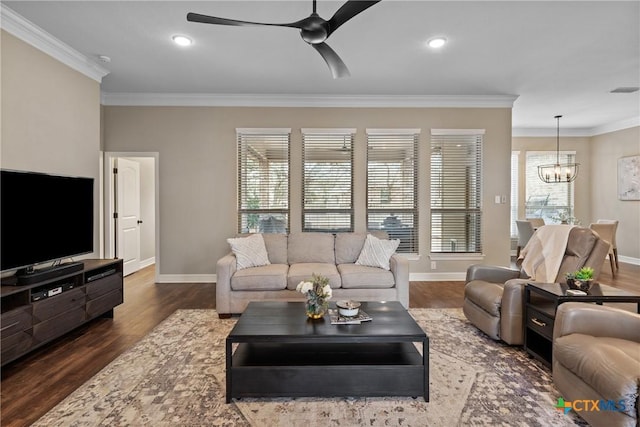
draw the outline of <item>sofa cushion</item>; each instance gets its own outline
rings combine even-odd
[[[554,343],[554,359],[595,390],[599,392],[604,399],[617,401],[621,399],[625,400],[628,415],[636,417],[634,405],[638,395],[640,380],[640,343],[611,337],[597,337],[575,333],[555,338]]]
[[[287,235],[283,234],[269,233],[262,234],[265,244],[266,249],[268,254],[269,261],[273,264],[287,264]]]
[[[367,235],[366,233],[337,233],[335,237],[335,252],[336,264],[352,264],[356,262],[363,248]]]
[[[378,267],[388,270],[390,269],[389,260],[399,246],[400,240],[382,240],[370,234],[366,238],[361,252],[356,262],[356,264],[365,266]]]
[[[270,264],[266,249],[264,240],[262,234],[255,234],[247,237],[231,238],[227,239],[236,258],[237,270],[261,266]]]
[[[495,317],[500,317],[500,310],[503,293],[503,285],[479,280],[473,280],[465,285],[464,293],[465,297],[490,314]]]
[[[289,269],[287,283],[287,289],[296,290],[297,285],[302,281],[309,281],[312,277],[313,274],[321,275],[328,278],[330,287],[335,289],[341,287],[341,278],[335,265],[327,263],[298,263],[296,264],[292,264]]]
[[[339,264],[337,268],[341,276],[342,282],[342,288],[349,289],[355,289],[372,288],[370,289],[390,288],[394,287],[395,283],[393,274],[389,271],[382,268],[358,265],[352,264]]]
[[[236,271],[231,280],[231,286],[232,290],[237,291],[256,290],[254,291],[277,290],[281,290],[286,289],[289,266],[285,264],[272,264],[264,266],[248,268]]]
[[[334,244],[334,235],[329,233],[307,232],[301,233],[293,233],[288,236],[288,265],[299,263],[327,263],[335,265]]]

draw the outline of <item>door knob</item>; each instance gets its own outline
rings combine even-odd
[[[141,220],[137,220],[137,224],[141,224],[144,222]]]

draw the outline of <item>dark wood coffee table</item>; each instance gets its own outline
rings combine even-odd
[[[557,308],[561,304],[565,302],[580,302],[601,304],[606,303],[637,303],[637,313],[640,313],[640,295],[628,291],[597,283],[592,286],[586,295],[567,295],[568,286],[564,284],[552,283],[529,283],[525,285],[524,296],[525,301],[524,308],[524,348],[528,354],[541,361],[546,366],[550,367],[552,362],[552,353],[553,331]]]
[[[318,320],[307,319],[303,302],[251,302],[226,339],[226,403],[233,398],[252,397],[299,397],[303,396],[328,397],[399,396],[424,397],[426,402],[429,398],[428,337],[399,302],[363,302],[361,308],[374,319],[358,325],[330,325],[329,314]],[[422,343],[423,355],[419,353],[414,343]]]

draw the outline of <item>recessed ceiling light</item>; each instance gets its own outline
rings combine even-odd
[[[610,93],[633,93],[639,91],[640,89],[639,87],[618,87],[618,88],[611,90]]]
[[[443,47],[446,43],[447,39],[443,37],[437,37],[431,39],[427,42],[428,46],[432,48],[439,48]]]
[[[181,46],[188,46],[192,44],[192,40],[189,38],[185,36],[180,35],[176,35],[172,37],[172,40],[177,44]]]

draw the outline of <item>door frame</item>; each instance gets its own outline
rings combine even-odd
[[[122,157],[134,157],[150,158],[154,159],[154,187],[155,232],[155,282],[159,282],[160,266],[160,235],[159,194],[159,152],[118,152],[104,151],[104,158],[104,246],[104,254],[105,258],[115,258],[115,243],[114,234],[116,231],[113,225],[114,202],[116,195],[113,193],[115,189],[113,171],[115,159]]]

